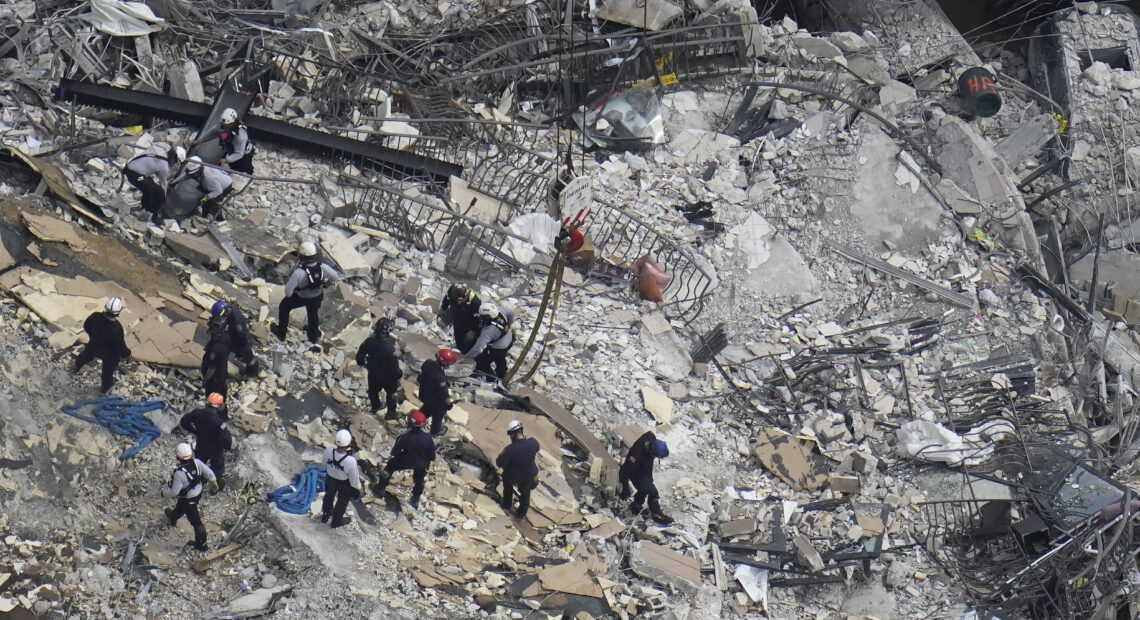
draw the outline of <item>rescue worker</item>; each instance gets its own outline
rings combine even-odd
[[[122,310],[124,301],[118,297],[113,297],[106,302],[103,312],[94,312],[85,320],[83,328],[89,337],[88,343],[76,359],[72,372],[77,372],[96,357],[102,361],[101,390],[105,394],[114,384],[114,373],[120,361],[131,356],[131,352],[125,343],[124,330],[117,318]]]
[[[413,411],[408,418],[408,431],[396,439],[386,466],[380,473],[380,480],[374,484],[373,493],[378,496],[382,496],[394,472],[404,470],[413,470],[413,486],[410,503],[413,508],[418,508],[425,484],[426,473],[435,457],[434,443],[430,435],[424,432],[423,428],[426,424],[426,417],[421,411]]]
[[[425,360],[421,366],[420,374],[418,378],[418,396],[422,403],[422,412],[431,419],[430,433],[434,436],[442,434],[444,417],[452,407],[449,389],[450,385],[444,370],[455,362],[455,353],[449,349],[440,349],[433,359]]]
[[[217,492],[218,487],[214,472],[204,463],[195,457],[191,446],[187,443],[179,443],[176,448],[177,467],[173,470],[168,488],[162,494],[167,498],[179,498],[174,508],[164,510],[168,524],[173,528],[181,517],[185,516],[193,528],[195,537],[192,543],[193,548],[200,551],[206,551],[207,533],[201,519],[198,506],[205,484],[209,484],[211,492]]]
[[[339,274],[331,267],[319,260],[316,244],[311,241],[301,243],[300,250],[301,262],[292,273],[285,286],[285,296],[280,303],[278,321],[271,326],[271,330],[282,342],[286,339],[290,314],[296,308],[305,307],[307,312],[307,334],[309,342],[317,344],[320,338],[319,319],[318,312],[323,299],[325,289],[334,285],[339,279]]]
[[[391,333],[393,322],[387,318],[379,318],[374,327],[374,332],[360,346],[356,355],[356,363],[367,370],[368,382],[368,394],[372,414],[376,414],[382,406],[379,394],[382,389],[385,393],[387,410],[385,420],[393,420],[398,418],[397,410],[400,381],[403,375],[395,350],[395,343]]]
[[[232,108],[227,108],[222,111],[219,135],[219,141],[226,154],[219,164],[224,165],[228,164],[230,169],[252,175],[253,171],[252,162],[255,148],[249,138],[248,131],[244,123],[239,121],[237,112]]]
[[[193,155],[187,162],[185,168],[185,175],[196,183],[200,191],[204,194],[201,206],[202,217],[224,222],[225,218],[221,210],[221,202],[233,190],[233,179],[227,172],[218,168],[203,165],[201,158]]]
[[[662,512],[659,503],[659,494],[653,480],[653,464],[655,459],[668,457],[669,452],[666,443],[657,439],[653,431],[647,431],[632,445],[619,469],[620,499],[628,499],[630,495],[630,481],[637,490],[629,509],[635,516],[643,513],[643,504],[647,498],[650,515],[657,523],[664,525],[670,524],[673,520]]]
[[[257,376],[259,368],[259,364],[252,351],[252,341],[246,317],[239,306],[225,301],[218,301],[211,307],[211,320],[220,324],[229,336],[232,354],[238,359],[246,376]]]
[[[142,193],[141,202],[142,208],[149,213],[152,221],[156,223],[161,222],[161,211],[166,199],[166,192],[171,168],[179,164],[185,157],[186,152],[181,146],[171,150],[167,144],[156,143],[149,152],[131,159],[121,170],[125,180]]]
[[[221,323],[211,321],[209,325],[209,340],[205,347],[200,369],[203,382],[203,390],[205,394],[218,393],[224,398],[228,395],[227,387],[228,377],[228,365],[231,348],[230,337]]]
[[[321,523],[328,523],[331,517],[330,528],[338,528],[349,523],[352,518],[344,515],[349,501],[362,495],[363,487],[356,458],[349,453],[352,437],[349,429],[339,429],[334,438],[335,446],[328,446],[323,454],[326,476],[325,480],[326,488],[322,504]]]
[[[481,299],[468,287],[460,282],[451,286],[440,307],[441,316],[445,317],[452,322],[455,348],[461,351],[467,351],[478,338],[479,330],[478,312],[481,305]]]
[[[479,321],[481,328],[478,338],[472,346],[465,352],[465,356],[474,358],[476,362],[476,374],[482,374],[488,382],[493,382],[496,377],[501,381],[505,378],[508,369],[507,354],[514,341],[511,325],[514,319],[514,312],[506,307],[502,307],[490,302],[482,302],[479,311]]]
[[[501,506],[509,514],[513,505],[513,497],[517,490],[519,505],[513,516],[519,519],[525,518],[529,508],[531,491],[537,484],[538,469],[535,460],[540,448],[537,439],[524,437],[522,423],[518,419],[508,422],[507,433],[511,440],[496,459],[496,465],[501,471],[503,490]]]
[[[210,393],[207,399],[207,406],[198,408],[186,414],[180,419],[179,426],[195,436],[194,452],[214,472],[219,490],[224,490],[225,457],[224,452],[232,448],[232,437],[222,413],[225,400],[220,393]]]

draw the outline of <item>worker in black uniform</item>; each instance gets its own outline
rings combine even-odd
[[[206,484],[210,486],[211,492],[217,492],[218,488],[215,475],[207,465],[195,457],[191,446],[187,443],[180,443],[176,448],[176,457],[178,464],[172,473],[169,485],[163,492],[165,498],[179,498],[174,509],[165,509],[165,514],[169,525],[173,528],[181,517],[185,516],[194,530],[195,536],[192,547],[200,551],[206,551],[207,533],[199,513],[198,504]]]
[[[257,376],[259,368],[259,364],[252,351],[252,341],[246,317],[238,305],[224,301],[218,301],[211,307],[211,320],[222,325],[230,338],[231,352],[240,363],[244,375],[248,377]]]
[[[440,316],[452,324],[455,343],[455,348],[461,351],[468,351],[478,338],[481,328],[479,324],[478,313],[482,300],[468,287],[460,282],[451,286],[440,307]]]
[[[443,421],[447,411],[451,409],[452,405],[449,389],[449,381],[444,370],[456,361],[454,352],[449,349],[440,349],[434,359],[425,360],[422,365],[418,380],[419,396],[424,414],[431,419],[430,433],[435,437],[443,433]]]
[[[373,334],[364,340],[360,346],[356,355],[356,363],[367,370],[368,384],[368,394],[372,414],[377,413],[381,407],[380,390],[385,392],[387,410],[385,420],[393,420],[398,418],[397,410],[400,381],[403,375],[395,350],[395,343],[391,333],[393,322],[387,318],[380,318],[375,324]]]
[[[220,490],[224,489],[225,451],[232,448],[232,436],[221,414],[225,399],[221,394],[214,392],[207,397],[207,406],[198,408],[184,415],[179,422],[180,427],[195,436],[194,452],[214,472]]]
[[[107,301],[103,312],[94,312],[85,320],[83,328],[89,337],[88,343],[76,359],[72,372],[77,372],[96,357],[102,361],[101,390],[104,394],[114,385],[114,373],[121,359],[129,358],[132,351],[126,346],[123,328],[117,318],[123,308],[123,300],[117,296]]]
[[[535,460],[540,448],[537,439],[524,437],[522,423],[518,419],[508,422],[507,433],[511,440],[496,459],[496,465],[501,471],[503,489],[501,507],[509,513],[513,505],[513,497],[517,490],[519,505],[513,516],[519,519],[525,518],[529,508],[531,491],[537,484],[538,469]]]
[[[630,506],[630,511],[636,516],[644,511],[643,504],[647,498],[650,515],[658,524],[670,524],[673,520],[662,512],[659,503],[659,494],[653,480],[653,460],[667,457],[669,453],[666,443],[657,439],[652,431],[648,431],[635,441],[629,450],[619,469],[619,496],[623,499],[628,499],[630,495],[629,483],[632,482],[637,491]]]
[[[317,344],[320,338],[319,319],[318,312],[324,296],[324,289],[331,287],[339,280],[339,274],[331,267],[320,260],[315,242],[305,240],[300,247],[301,263],[292,273],[285,286],[285,296],[280,303],[278,321],[271,326],[271,331],[282,341],[286,340],[290,314],[295,308],[305,307],[307,312],[307,335],[310,343]]]
[[[351,517],[344,516],[349,500],[361,496],[363,489],[357,459],[349,453],[352,438],[349,429],[339,429],[335,436],[335,446],[328,446],[323,454],[326,476],[325,481],[326,487],[322,505],[321,523],[326,523],[332,520],[330,527],[335,529],[351,522]]]
[[[201,366],[201,375],[205,394],[217,393],[225,397],[227,396],[228,364],[231,348],[230,338],[224,326],[212,320],[209,325],[209,340],[205,346]]]
[[[374,484],[373,493],[377,496],[382,496],[394,472],[402,470],[413,470],[413,487],[410,502],[413,508],[418,508],[425,484],[426,473],[435,457],[434,441],[423,429],[426,424],[426,417],[421,411],[413,411],[408,418],[408,431],[396,440],[385,468],[380,473],[380,480]]]

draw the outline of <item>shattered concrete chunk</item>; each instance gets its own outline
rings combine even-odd
[[[701,585],[700,570],[700,563],[697,558],[678,553],[655,543],[648,541],[634,542],[630,549],[630,566],[634,573],[663,585],[674,587],[688,594],[695,594]]]

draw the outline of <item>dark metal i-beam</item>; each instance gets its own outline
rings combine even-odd
[[[300,127],[286,122],[250,115],[243,119],[250,134],[256,140],[291,146],[313,153],[350,161],[359,167],[372,169],[382,174],[396,178],[420,178],[443,184],[451,176],[461,176],[463,170],[461,166],[428,157]],[[162,118],[199,127],[204,124],[212,108],[208,105],[157,94],[129,90],[64,78],[60,80],[56,95],[58,101],[74,101],[89,105]]]

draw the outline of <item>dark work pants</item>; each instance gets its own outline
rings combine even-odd
[[[320,336],[318,311],[323,300],[323,293],[313,298],[302,298],[295,293],[283,299],[279,306],[278,328],[281,335],[287,335],[289,316],[295,308],[305,307],[307,312],[307,335],[310,342],[316,343]]]
[[[326,489],[322,504],[322,513],[330,515],[333,525],[339,524],[342,520],[348,504],[355,493],[348,480],[339,480],[326,475]]]
[[[415,468],[403,466],[395,459],[390,459],[385,467],[385,471],[390,475],[396,471],[405,470],[412,470],[413,474],[413,480],[412,499],[418,501],[424,489],[427,470],[424,468]]]
[[[252,175],[253,173],[253,169],[252,162],[255,150],[252,150],[239,160],[231,162],[228,164],[231,170],[241,172]]]
[[[120,361],[119,357],[115,356],[108,357],[97,356],[90,346],[86,346],[76,359],[75,366],[75,370],[77,371],[97,357],[99,357],[102,361],[101,391],[105,393],[114,385],[114,373]]]
[[[221,212],[221,202],[231,193],[233,186],[231,185],[222,192],[218,197],[205,200],[202,205],[202,216],[207,219],[213,218],[217,221],[224,221],[225,217]]]
[[[195,533],[195,544],[202,548],[206,544],[207,536],[206,530],[201,520],[198,505],[201,495],[193,498],[180,497],[171,516],[174,525],[184,515],[193,528]]]
[[[517,490],[519,501],[519,506],[515,514],[518,518],[523,518],[528,512],[533,481],[527,480],[519,482],[503,479],[503,494],[502,507],[507,511],[511,510],[514,495]]]
[[[502,349],[495,349],[488,346],[484,351],[475,357],[476,365],[476,373],[484,375],[489,380],[496,376],[499,380],[505,379],[508,369],[507,358],[509,347]]]
[[[640,508],[644,502],[648,499],[648,507],[652,513],[660,513],[659,494],[657,489],[653,481],[652,472],[645,474],[636,474],[629,476],[631,481],[636,490],[631,507],[636,510]]]
[[[215,369],[213,375],[203,383],[204,391],[207,396],[212,393],[217,393],[221,395],[225,398],[228,398],[227,387],[228,372],[224,369]]]
[[[214,473],[220,483],[226,469],[224,451],[221,447],[210,450],[203,450],[201,446],[196,446],[195,452],[210,468]]]
[[[394,419],[397,414],[396,392],[399,386],[399,380],[383,376],[379,373],[368,372],[368,392],[371,408],[371,412],[375,414],[381,408],[382,402],[379,396],[380,391],[383,390],[386,396],[384,403],[387,408],[386,414],[388,419]]]
[[[430,405],[425,403],[421,410],[425,415],[431,419],[430,433],[434,435],[439,434],[442,430],[443,424],[446,414],[447,409],[446,405]]]
[[[156,183],[151,178],[127,169],[123,169],[123,174],[128,182],[142,193],[141,202],[142,208],[152,215],[152,219],[156,219],[160,217],[159,213],[165,202],[165,191]]]
[[[238,361],[240,362],[244,372],[248,375],[254,375],[257,371],[257,363],[253,355],[251,344],[248,338],[232,339],[231,351]]]

